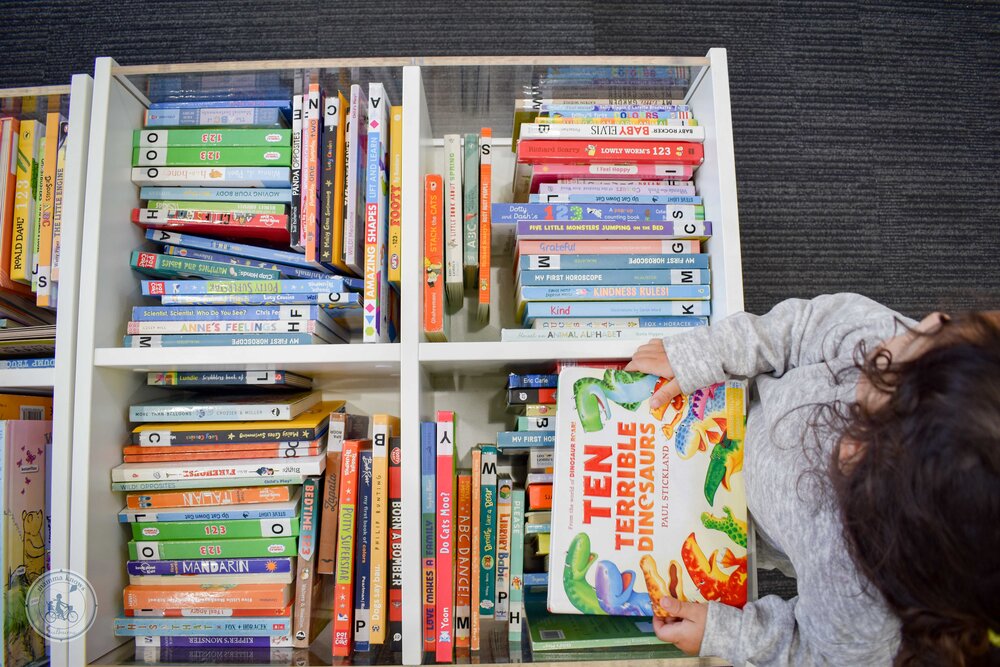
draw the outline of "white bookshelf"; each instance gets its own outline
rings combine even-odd
[[[725,50],[713,49],[703,58],[597,58],[569,57],[413,58],[194,64],[121,67],[109,58],[98,59],[95,74],[81,268],[75,410],[69,567],[90,579],[100,598],[97,620],[87,636],[70,643],[66,662],[72,665],[130,662],[129,640],[113,636],[111,620],[120,613],[128,532],[115,520],[124,498],[110,491],[110,468],[121,462],[121,445],[128,435],[127,405],[156,393],[144,384],[146,370],[284,368],[309,374],[327,399],[345,398],[350,407],[367,413],[388,411],[402,416],[403,499],[420,496],[419,423],[441,408],[457,411],[459,452],[466,467],[471,446],[495,438],[495,431],[509,429],[512,421],[502,406],[507,372],[548,368],[557,359],[622,359],[630,357],[637,344],[622,341],[499,343],[500,328],[515,326],[510,294],[512,258],[501,242],[495,244],[491,319],[487,326],[472,325],[464,312],[451,316],[452,342],[426,343],[422,333],[422,199],[424,175],[440,169],[443,134],[494,128],[494,201],[509,199],[514,164],[509,150],[513,99],[523,96],[523,87],[549,66],[679,66],[689,68],[692,78],[685,95],[700,123],[709,129],[705,163],[694,176],[715,236],[706,244],[713,270],[713,318],[743,309],[743,300],[735,178]],[[258,73],[270,73],[291,96],[294,79],[308,72],[331,89],[351,83],[384,82],[392,103],[404,105],[404,145],[400,341],[395,344],[283,348],[122,349],[120,345],[130,308],[147,302],[138,294],[138,277],[128,268],[128,253],[145,244],[141,230],[127,221],[129,212],[138,202],[138,190],[129,180],[132,130],[140,128],[150,84],[192,76],[225,77],[244,82]],[[421,663],[420,503],[404,502],[403,664]],[[244,88],[248,99],[260,91]],[[695,658],[686,664],[711,664]]]

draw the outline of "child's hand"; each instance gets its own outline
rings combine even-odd
[[[670,380],[653,394],[649,403],[650,409],[656,409],[667,403],[680,393],[679,383],[674,378],[674,373],[661,340],[657,339],[645,343],[638,348],[629,364],[625,366],[624,371],[637,371],[665,378]]]
[[[682,602],[666,595],[660,601],[660,605],[673,617],[666,620],[653,616],[653,625],[656,636],[662,641],[672,643],[689,655],[698,655],[702,642],[705,629],[708,608],[706,604],[689,602]]]

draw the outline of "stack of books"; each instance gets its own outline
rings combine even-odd
[[[703,159],[704,128],[697,125],[689,107],[671,99],[625,104],[602,100],[553,100],[538,104],[532,116],[516,126],[516,159],[512,203],[494,203],[491,212],[493,236],[514,236],[515,318],[524,328],[502,330],[503,341],[566,339],[643,339],[663,336],[679,328],[706,323],[710,310],[711,286],[709,260],[701,245],[711,237],[713,224],[705,219],[704,207],[691,178]]]

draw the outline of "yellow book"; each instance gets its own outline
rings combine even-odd
[[[372,479],[370,588],[369,644],[374,645],[385,644],[388,619],[387,597],[388,581],[388,512],[388,448],[389,438],[399,436],[400,421],[399,417],[383,414],[375,414],[372,418]]]
[[[344,221],[346,154],[346,135],[347,113],[349,103],[346,97],[338,91],[335,149],[335,162],[333,178],[332,235],[331,256],[322,258],[324,262],[332,265],[339,270],[348,274],[353,273],[344,261]]]
[[[402,106],[391,106],[390,111],[390,129],[389,200],[388,273],[388,281],[398,290],[400,286],[401,272],[401,229],[402,173],[403,156],[402,145]]]
[[[67,150],[66,141],[68,134],[68,123],[64,121],[60,126],[59,135],[60,139],[57,157],[55,192],[55,196],[53,204],[52,250],[50,279],[51,283],[49,301],[49,307],[57,307],[61,244],[61,238],[64,192],[64,178],[66,155]]]
[[[31,284],[31,268],[27,263],[29,255],[28,243],[31,237],[31,224],[35,211],[33,189],[38,166],[37,162],[40,134],[42,130],[38,121],[25,120],[20,123],[20,134],[17,151],[17,170],[10,272],[11,279],[27,285]]]
[[[42,135],[39,140],[39,146],[37,152],[37,167],[34,171],[33,195],[34,201],[34,214],[30,223],[30,233],[26,244],[29,257],[25,262],[26,268],[30,268],[31,280],[31,292],[37,292],[38,267],[37,261],[38,257],[41,225],[42,185],[42,178],[45,168],[45,160],[46,136],[44,136],[44,125],[39,124],[38,132]]]
[[[50,307],[52,250],[56,177],[59,150],[61,145],[60,132],[64,119],[59,112],[51,112],[46,115],[46,140],[42,172],[40,182],[41,187],[40,198],[39,228],[36,237],[38,241],[38,250],[35,263],[37,267],[34,272],[32,281],[35,287],[37,306]]]

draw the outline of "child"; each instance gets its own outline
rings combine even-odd
[[[786,601],[771,595],[737,609],[714,602],[700,604],[664,598],[662,603],[675,619],[653,622],[658,636],[690,653],[723,657],[734,664],[775,665],[955,665],[1000,664],[1000,653],[987,637],[1000,626],[1000,311],[952,319],[937,312],[916,323],[862,296],[841,294],[782,302],[763,317],[740,312],[713,325],[642,345],[626,368],[674,378],[649,400],[652,407],[730,376],[756,377],[756,394],[749,407],[745,446],[745,483],[748,506],[756,527],[758,561],[797,575],[798,597]]]

